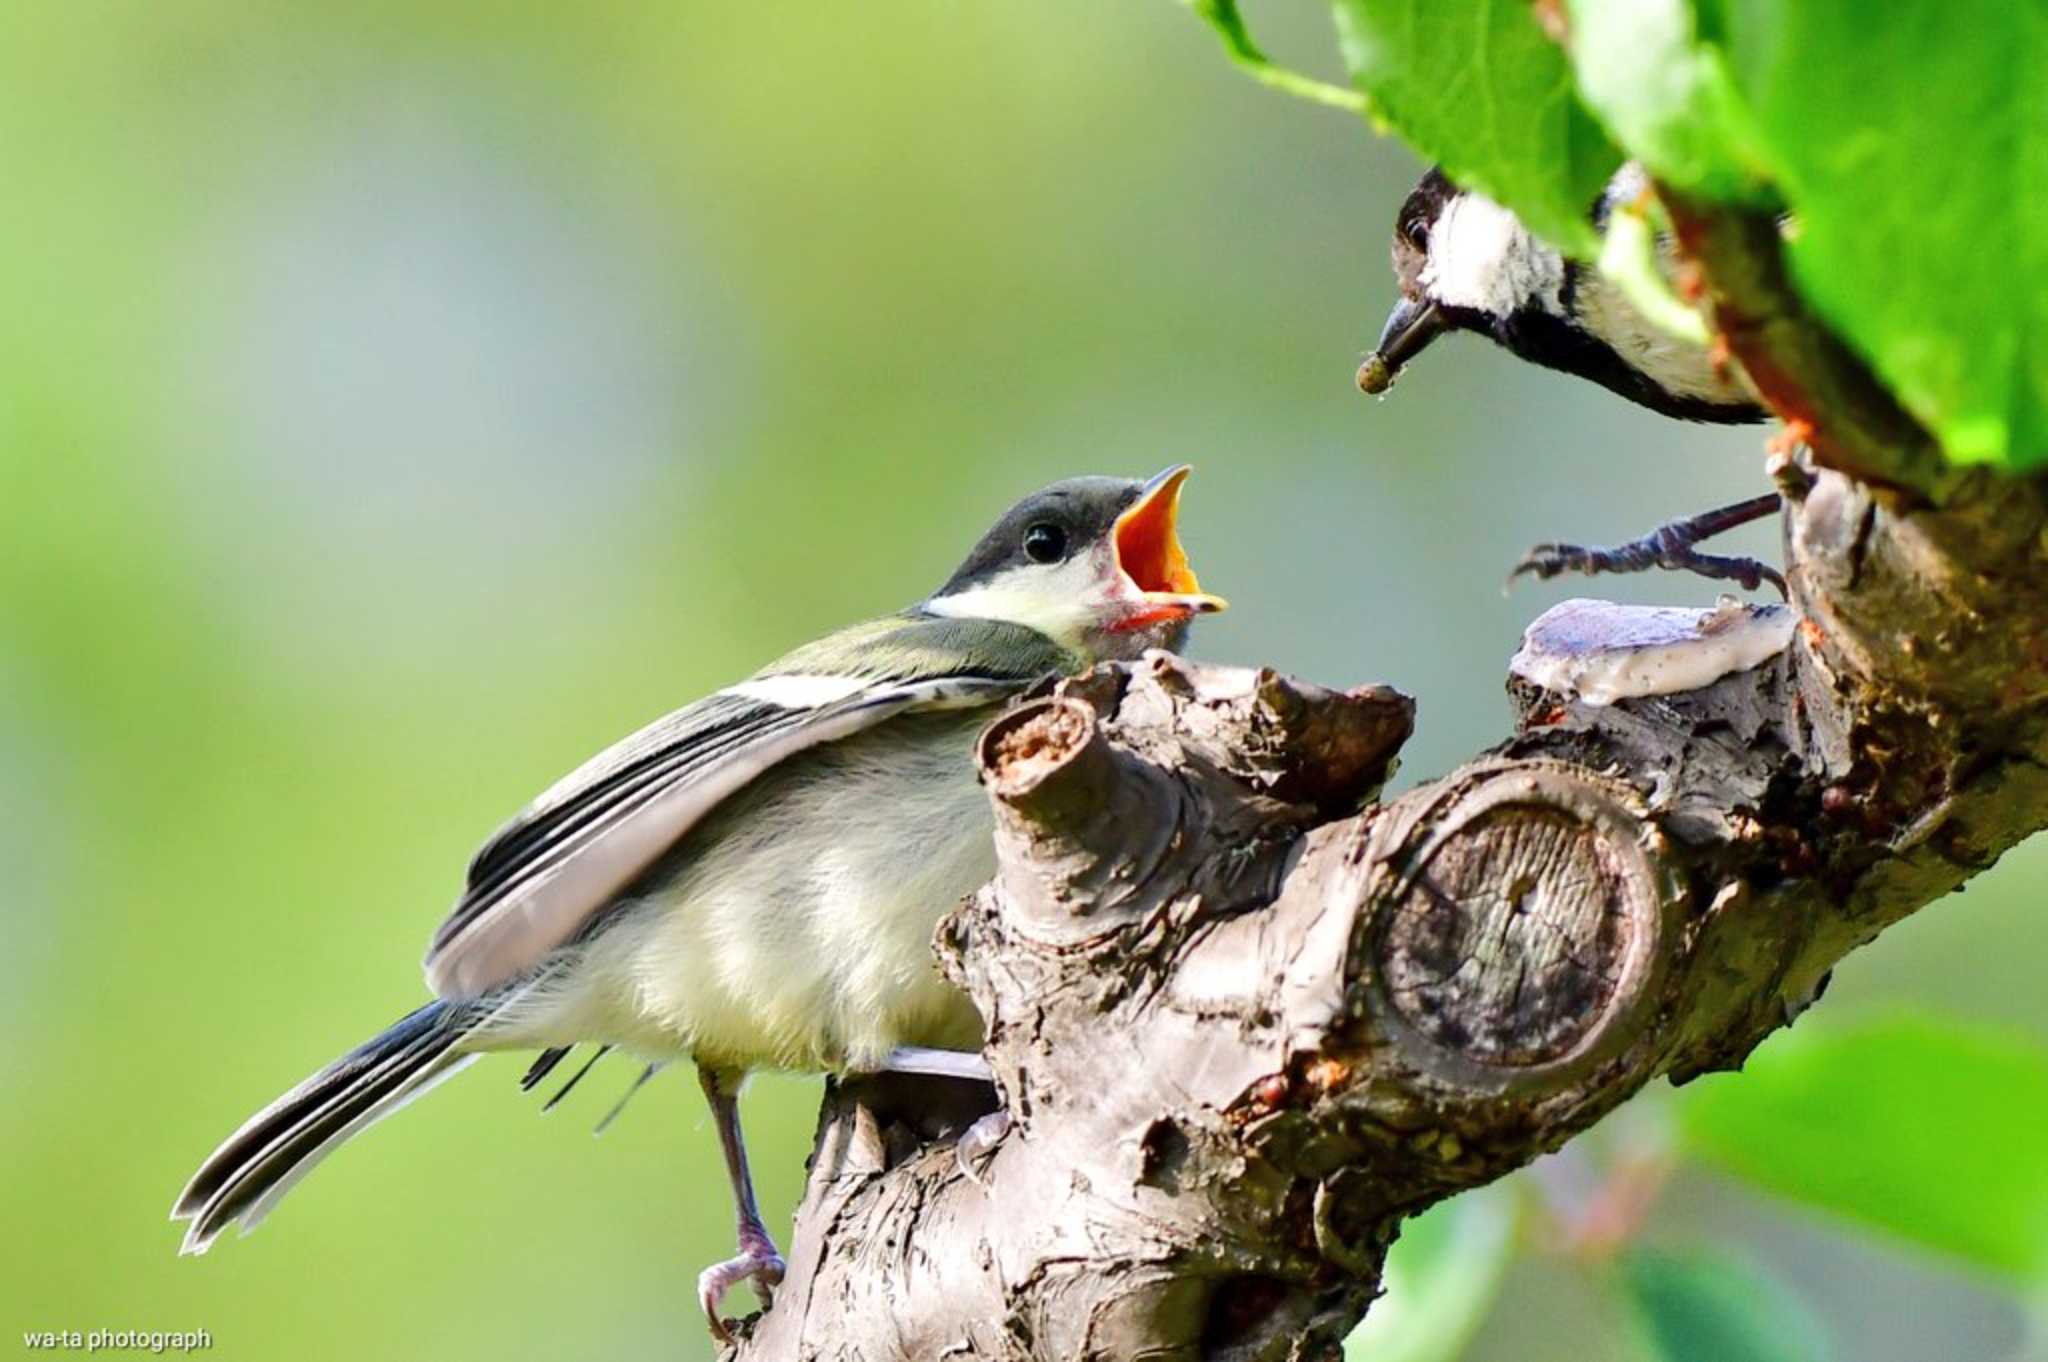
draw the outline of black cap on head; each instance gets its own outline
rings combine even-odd
[[[983,619],[1026,626],[1076,656],[1094,661],[1138,657],[1148,646],[1174,647],[1192,616],[1225,609],[1223,599],[1202,591],[1177,534],[1179,492],[1191,470],[1177,464],[1144,481],[1098,477],[1069,479],[1032,494],[1007,510],[942,587],[918,607],[925,614]]]
[[[1432,167],[1405,199],[1397,215],[1392,244],[1392,259],[1398,286],[1404,296],[1419,298],[1421,294],[1419,277],[1427,261],[1429,234],[1446,204],[1462,192],[1444,173],[1441,167]]]
[[[1404,365],[1438,336],[1458,324],[1452,313],[1431,299],[1421,279],[1429,260],[1430,237],[1447,204],[1462,192],[1438,167],[1432,167],[1405,199],[1397,215],[1391,250],[1393,268],[1399,293],[1374,350],[1367,355],[1357,371],[1356,384],[1364,392],[1376,395],[1387,391]]]
[[[1090,476],[1063,480],[1030,495],[1010,508],[986,534],[935,595],[950,595],[991,580],[1010,569],[1032,564],[1049,565],[1108,539],[1120,515],[1138,499],[1145,485],[1138,480]]]

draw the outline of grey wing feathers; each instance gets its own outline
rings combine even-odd
[[[660,782],[685,762],[710,760],[733,744],[767,736],[779,724],[791,724],[803,717],[802,711],[784,710],[735,696],[716,694],[654,722],[591,759],[544,791],[478,850],[468,868],[464,903],[485,895],[522,873],[530,873],[549,848],[558,846],[589,830],[590,823],[630,801],[633,794]],[[468,921],[460,906],[437,931],[433,944],[437,950]]]
[[[722,692],[668,716],[613,747],[552,787],[485,845],[472,862],[465,892],[433,938],[425,964],[429,985],[443,998],[473,997],[529,970],[551,951],[572,939],[587,921],[722,800],[773,765],[798,751],[857,732],[909,708],[993,702],[1026,683],[1012,678],[956,676],[914,680],[882,680],[826,705],[794,708]]]

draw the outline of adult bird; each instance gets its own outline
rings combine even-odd
[[[474,855],[460,899],[433,936],[424,969],[435,999],[311,1076],[251,1118],[206,1160],[175,1203],[173,1217],[190,1220],[183,1251],[201,1252],[232,1223],[251,1230],[320,1158],[489,1051],[542,1049],[534,1079],[580,1042],[626,1050],[653,1067],[693,1060],[719,1131],[737,1213],[738,1254],[699,1276],[699,1300],[715,1335],[726,1336],[721,1297],[750,1279],[765,1303],[785,1269],[752,1190],[736,1102],[741,1081],[757,1068],[847,1072],[929,1063],[927,1052],[977,1050],[982,1026],[970,1002],[940,975],[929,946],[938,917],[993,874],[992,815],[970,759],[975,735],[1002,703],[1045,677],[1179,643],[1192,617],[1224,606],[1201,590],[1177,536],[1178,497],[1188,470],[1177,466],[1147,481],[1079,477],[1041,490],[1008,509],[938,590],[906,610],[835,632],[623,739],[542,793]]]
[[[1570,259],[1530,231],[1511,211],[1481,194],[1458,186],[1433,167],[1406,198],[1396,218],[1391,255],[1399,293],[1375,348],[1360,367],[1357,383],[1368,393],[1384,392],[1407,364],[1439,337],[1461,330],[1485,336],[1525,361],[1590,380],[1644,408],[1681,420],[1729,424],[1764,422],[1772,417],[1741,369],[1709,347],[1671,334],[1648,320],[1599,269]],[[1753,590],[1762,579],[1784,588],[1778,572],[1752,560],[1701,554],[1693,546],[1714,534],[1776,512],[1781,501],[1772,493],[1663,525],[1642,539],[1606,550],[1563,544],[1537,545],[1514,570],[1549,577],[1564,571],[1633,571],[1662,566],[1740,582]],[[1614,214],[1650,192],[1647,176],[1631,162],[1618,170],[1589,212],[1593,226],[1604,233]],[[1667,237],[1657,244],[1666,273],[1674,267],[1674,247]]]

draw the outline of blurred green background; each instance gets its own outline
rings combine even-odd
[[[1379,403],[1350,387],[1392,294],[1384,243],[1417,163],[1346,117],[1274,96],[1229,68],[1206,30],[1168,1],[852,6],[112,3],[0,11],[0,298],[0,808],[11,893],[1,974],[0,1313],[7,1328],[206,1328],[230,1358],[707,1356],[690,1284],[731,1242],[725,1179],[694,1083],[665,1076],[597,1143],[587,1132],[632,1073],[615,1060],[544,1120],[514,1058],[489,1061],[333,1159],[251,1240],[181,1261],[166,1208],[195,1163],[252,1109],[422,999],[417,961],[474,845],[533,792],[602,744],[821,630],[922,596],[1002,505],[1054,477],[1195,463],[1183,526],[1202,579],[1236,606],[1197,632],[1199,656],[1279,666],[1331,684],[1387,680],[1421,697],[1406,779],[1435,774],[1504,732],[1503,666],[1523,622],[1571,587],[1499,588],[1504,568],[1535,538],[1613,539],[1761,487],[1761,432],[1681,427],[1464,339],[1431,356]],[[2011,1283],[1683,1168],[1649,1221],[1651,1242],[1731,1244],[1798,1288],[1846,1359],[2011,1358],[2030,1345]],[[1846,964],[1817,1018],[1836,1025],[1911,1006],[2048,1041],[2036,916],[2044,855],[2029,848]],[[1465,1355],[1488,1362],[1630,1358],[1639,1346],[1588,1268],[1533,1237]],[[766,1077],[747,1092],[745,1116],[771,1224],[787,1228],[811,1135],[816,1079]],[[1274,4],[1261,34],[1281,54],[1328,73],[1326,20]],[[1711,585],[1673,578],[1601,588],[1623,599],[1708,603]],[[2048,1130],[2018,1126],[2018,1149],[2048,1161]]]

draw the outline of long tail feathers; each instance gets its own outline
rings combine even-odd
[[[208,1158],[179,1197],[171,1218],[191,1221],[180,1252],[202,1254],[225,1228],[239,1221],[245,1233],[254,1228],[307,1172],[342,1142],[446,1080],[478,1056],[457,1051],[458,1042],[486,1018],[487,1010],[435,1001],[419,1009],[301,1083],[251,1118]]]
[[[612,1047],[608,1044],[598,1046],[594,1051],[565,1083],[542,1105],[541,1110],[543,1114],[552,1110],[575,1088],[597,1063],[609,1053]]]
[[[541,1051],[521,1079],[519,1085],[522,1092],[532,1091],[576,1047],[569,1045],[552,1047]]]
[[[646,1065],[627,1090],[601,1120],[592,1131],[593,1136],[601,1136],[614,1122],[632,1099],[664,1066],[660,1062]]]

